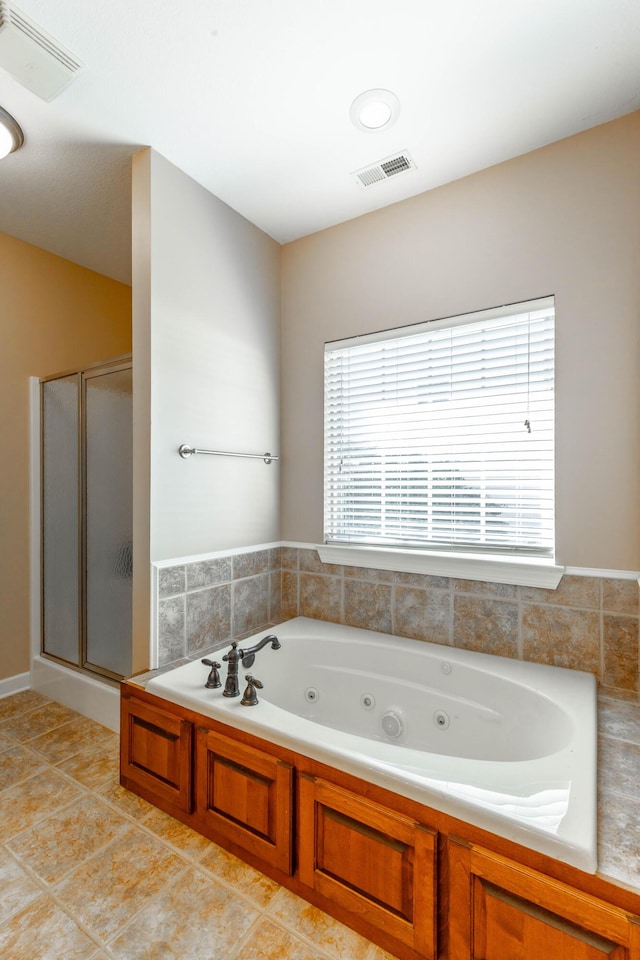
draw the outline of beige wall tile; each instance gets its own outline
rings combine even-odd
[[[482,596],[514,600],[518,600],[518,586],[503,583],[474,581],[463,579],[453,579],[452,582],[455,593],[459,593],[472,594],[476,596]]]
[[[604,667],[603,682],[606,686],[638,691],[638,618],[624,615],[604,614],[603,619]]]
[[[384,583],[390,583],[394,582],[395,575],[393,571],[362,567],[350,566],[345,566],[343,569],[344,576],[353,579],[366,580]]]
[[[342,613],[342,579],[334,576],[327,576],[301,572],[299,576],[300,580],[299,607],[300,615],[326,621],[340,622]]]
[[[599,686],[599,692],[609,697],[611,697],[621,702],[630,702],[637,705],[638,701],[638,691],[607,686],[600,683]]]
[[[600,615],[596,612],[558,607],[554,608],[532,604],[524,604],[522,615],[522,638],[524,659],[568,668],[584,670],[599,675],[600,661]]]
[[[290,619],[299,616],[298,593],[298,588],[299,582],[297,573],[283,570],[282,577],[281,616],[283,620]]]
[[[230,581],[232,577],[232,557],[223,557],[187,564],[185,568],[186,575],[186,590],[193,590],[211,586]],[[184,585],[181,591],[174,592],[184,592]]]
[[[281,563],[282,569],[291,570],[298,570],[298,554],[299,552],[297,548],[285,547],[281,547]]]
[[[598,710],[599,732],[603,735],[622,739],[640,744],[640,711],[635,704],[623,703],[617,700],[613,700],[600,696]]]
[[[640,802],[636,799],[613,795],[608,797],[606,802],[599,806],[598,842],[599,873],[621,880],[623,883],[640,886],[640,860],[637,853],[640,848]]]
[[[299,567],[300,571],[315,573],[320,573],[338,576],[342,576],[343,568],[340,564],[323,563],[315,549],[301,549],[298,551]]]
[[[454,646],[503,656],[518,657],[518,605],[509,601],[461,595],[456,595],[454,601]]]
[[[385,633],[392,633],[392,586],[385,584],[379,584],[374,582],[345,579],[344,584],[344,622],[348,625]]]
[[[450,644],[452,640],[452,617],[450,593],[448,590],[429,589],[418,589],[413,587],[396,585],[394,595],[394,615],[393,632],[397,635],[435,643]]]
[[[281,612],[282,582],[282,577],[280,569],[269,572],[269,618],[272,623],[278,622],[282,619]]]
[[[640,745],[635,743],[629,743],[625,741],[606,737],[600,737],[598,747],[599,769],[601,773],[600,789],[608,795],[613,793],[634,799],[638,799],[638,771],[640,767]]]
[[[430,588],[448,589],[451,583],[450,578],[437,576],[402,572],[394,572],[394,582],[406,586],[411,586],[423,589]]]
[[[186,656],[194,656],[213,645],[228,640],[231,635],[231,611],[232,601],[231,587],[228,583],[186,594]],[[175,651],[179,656],[179,649]]]
[[[232,628],[234,636],[249,631],[259,629],[269,621],[269,603],[270,597],[269,574],[268,572],[252,578],[239,580],[233,583],[232,602]]]
[[[604,611],[622,613],[637,616],[640,611],[639,606],[639,596],[640,592],[637,580],[625,580],[604,578],[602,582],[602,607]]]
[[[563,576],[556,590],[527,587],[520,587],[520,596],[523,601],[544,604],[553,604],[584,608],[600,608],[600,582],[599,578],[575,576],[569,576]]]
[[[239,554],[232,557],[233,579],[251,577],[268,572],[271,566],[271,558],[269,549],[260,551],[255,551],[244,554]]]

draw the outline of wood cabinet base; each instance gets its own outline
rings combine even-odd
[[[150,695],[132,682],[122,685],[121,784],[182,821],[403,960],[640,960],[640,895],[573,868],[359,779]]]

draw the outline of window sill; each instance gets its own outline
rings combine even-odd
[[[505,556],[480,556],[458,553],[440,553],[424,551],[405,551],[401,549],[331,544],[316,545],[321,562],[343,565],[437,576],[442,576],[486,582],[506,583],[524,586],[556,589],[565,571],[565,567],[557,565],[552,560],[514,558]]]

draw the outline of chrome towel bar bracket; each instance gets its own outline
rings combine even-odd
[[[259,459],[263,460],[266,464],[270,464],[274,461],[278,461],[279,457],[268,452],[263,454],[250,454],[216,450],[211,450],[193,447],[185,443],[178,448],[178,452],[183,459],[187,459],[194,454],[203,454],[217,456],[237,457],[242,458]]]

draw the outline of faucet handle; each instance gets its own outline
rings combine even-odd
[[[256,678],[250,675],[245,675],[247,685],[240,705],[250,706],[258,704],[258,699],[256,691],[256,688],[261,689],[263,688],[263,683]]]
[[[201,662],[205,665],[211,668],[208,678],[205,684],[205,688],[218,688],[222,685],[220,680],[219,669],[222,663],[208,659],[202,659]]]
[[[231,649],[221,659],[226,662],[233,661],[237,656],[236,652],[238,644],[237,640],[231,643]],[[237,653],[241,653],[240,651]]]

